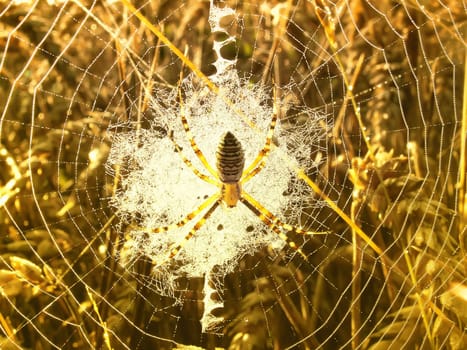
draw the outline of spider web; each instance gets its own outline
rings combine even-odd
[[[0,317],[2,349],[161,349],[178,348],[339,349],[462,349],[466,347],[466,163],[465,26],[467,7],[466,1],[350,1],[226,2],[176,1],[168,2],[134,1],[137,11],[160,29],[164,36],[156,34],[124,1],[17,1],[0,1],[0,96],[1,218]],[[158,256],[166,257],[173,243],[181,241],[202,214],[182,228],[152,235],[148,229],[175,223],[217,190],[197,177],[182,161],[168,135],[172,135],[194,167],[209,175],[192,151],[180,119],[181,108],[177,88],[183,70],[181,89],[192,133],[212,167],[220,135],[229,129],[241,140],[248,165],[263,146],[275,100],[280,118],[265,169],[245,185],[245,190],[284,222],[326,234],[305,236],[290,232],[288,236],[308,258],[304,259],[242,205],[232,210],[219,207],[199,232],[183,246],[176,258],[156,267]],[[219,90],[205,82],[207,75]]]

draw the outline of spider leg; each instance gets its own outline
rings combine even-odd
[[[217,199],[201,218],[200,218],[189,232],[184,238],[178,245],[171,249],[170,253],[166,259],[161,261],[157,261],[155,265],[160,266],[167,262],[177,255],[189,239],[190,240],[196,233],[204,224],[209,217],[210,217],[221,202],[217,196],[213,197]]]
[[[250,179],[250,178],[258,173],[263,169],[264,165],[264,158],[267,157],[270,152],[271,148],[271,144],[274,133],[275,127],[277,123],[278,113],[278,108],[276,102],[275,89],[274,94],[273,112],[267,135],[265,144],[251,164],[243,171],[242,178],[242,183],[248,181],[243,179],[246,178]]]
[[[173,136],[173,132],[169,133],[169,137],[173,143],[178,154],[179,154],[183,161],[193,173],[201,179],[209,183],[214,185],[219,186],[219,182],[216,180],[200,172],[192,163],[183,153],[182,149],[174,139]]]
[[[266,208],[262,205],[250,195],[244,191],[242,191],[242,198],[253,206],[264,216],[273,224],[282,228],[285,230],[294,232],[299,234],[306,235],[317,235],[330,234],[326,231],[321,232],[311,231],[304,230],[300,228],[283,222],[276,216]]]
[[[218,193],[215,193],[205,200],[204,202],[178,222],[170,225],[153,228],[144,229],[151,233],[158,233],[163,232],[182,227],[193,219],[197,216],[206,208],[212,204],[216,200],[218,200]]]
[[[254,205],[249,201],[245,198],[240,198],[241,202],[249,209],[265,224],[279,236],[283,240],[287,243],[290,247],[301,255],[305,261],[308,261],[307,256],[303,252],[297,245],[296,243],[290,240],[290,238],[281,231],[276,224],[275,224]]]
[[[264,158],[258,165],[257,167],[253,169],[250,173],[246,174],[241,180],[241,182],[242,184],[247,182],[253,177],[257,174],[264,168],[266,162],[265,162]]]
[[[218,178],[217,172],[208,162],[202,151],[201,151],[196,142],[192,133],[185,115],[185,104],[184,106],[181,90],[179,85],[178,91],[180,108],[181,120],[186,134],[192,148],[195,154],[208,171],[214,178]]]

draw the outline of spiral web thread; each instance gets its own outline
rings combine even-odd
[[[236,348],[371,349],[466,349],[466,141],[467,115],[465,91],[466,1],[346,1],[226,2],[176,1],[164,4],[152,1],[137,2],[137,10],[151,22],[220,88],[216,92],[206,87],[198,73],[194,72],[121,1],[0,1],[0,213],[1,236],[0,248],[0,347],[7,349],[138,349],[192,346]],[[228,129],[242,142],[248,165],[264,143],[271,116],[275,90],[280,119],[265,169],[247,183],[244,189],[283,221],[327,234],[316,236],[287,235],[307,257],[306,262],[244,206],[231,209],[220,207],[172,260],[155,267],[188,232],[197,219],[182,228],[152,235],[149,229],[174,223],[216,192],[216,187],[199,179],[185,164],[168,137],[171,133],[187,157],[199,171],[209,174],[192,151],[181,122],[178,83],[181,68],[185,72],[181,87],[186,115],[196,141],[213,167],[219,137]],[[311,190],[311,180],[320,191]]]

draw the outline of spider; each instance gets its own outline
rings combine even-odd
[[[173,143],[177,152],[187,167],[200,179],[217,187],[218,191],[209,197],[195,209],[178,222],[170,225],[147,229],[152,233],[159,233],[182,227],[197,217],[202,211],[207,210],[194,225],[181,242],[171,247],[170,252],[164,261],[155,262],[158,267],[175,257],[183,247],[185,243],[191,239],[210,217],[217,208],[222,204],[230,208],[237,206],[239,202],[244,205],[275,233],[307,261],[307,257],[297,245],[292,241],[282,231],[290,231],[304,235],[324,234],[326,232],[319,232],[307,231],[283,222],[242,188],[244,184],[258,174],[264,167],[269,154],[278,117],[278,109],[274,93],[273,111],[264,145],[250,165],[245,168],[245,161],[244,152],[241,144],[234,134],[228,131],[221,137],[216,154],[216,169],[209,163],[201,150],[198,146],[192,133],[186,115],[181,90],[179,85],[178,94],[180,109],[180,118],[187,138],[194,153],[204,166],[206,170],[211,176],[205,174],[196,168],[188,158],[183,154],[182,149],[173,136],[173,131],[169,133],[169,138]]]

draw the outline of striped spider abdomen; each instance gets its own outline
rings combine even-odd
[[[234,183],[240,181],[243,171],[245,162],[244,153],[241,144],[235,136],[231,132],[227,132],[221,139],[216,154],[217,159],[216,164],[220,180],[224,183]]]
[[[222,183],[221,194],[222,192],[222,201],[229,207],[235,207],[241,196],[241,190],[240,181],[243,171],[245,162],[244,153],[241,144],[235,136],[231,132],[227,132],[221,139],[216,154],[216,164],[219,178]]]

